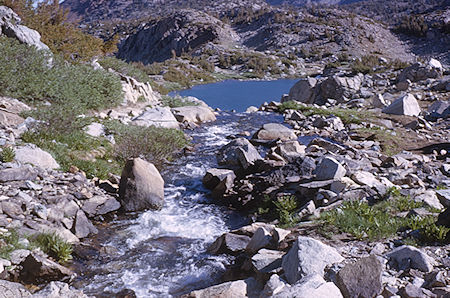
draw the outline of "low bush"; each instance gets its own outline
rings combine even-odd
[[[143,70],[135,65],[135,63],[128,63],[122,60],[118,59],[114,57],[106,57],[98,61],[101,66],[106,69],[110,68],[124,75],[130,76],[141,82],[151,82],[149,75]]]
[[[104,123],[106,128],[107,134],[113,134],[116,141],[114,148],[114,155],[117,160],[123,163],[130,158],[139,157],[143,157],[147,160],[153,163],[160,168],[164,161],[171,158],[174,153],[188,144],[188,143],[182,131],[175,129],[152,127],[145,127],[129,125],[125,125],[118,121],[108,121]]]
[[[99,109],[117,105],[123,98],[122,89],[119,78],[104,71],[96,70],[86,65],[73,65],[56,56],[51,56],[47,53],[22,44],[15,40],[0,36],[0,65],[0,95],[12,97],[29,101],[47,101],[64,105],[76,105],[80,113],[87,109]]]
[[[393,195],[387,199],[371,206],[367,202],[355,201],[346,201],[341,206],[336,209],[322,213],[320,218],[321,230],[326,234],[335,231],[343,233],[347,233],[358,239],[363,239],[368,238],[369,240],[389,238],[399,236],[398,232],[407,229],[420,232],[420,241],[423,243],[443,242],[450,229],[435,224],[436,217],[431,215],[425,216],[412,216],[408,217],[398,216],[398,213],[410,211],[415,208],[423,207],[423,204],[414,201],[408,197],[397,195]]]
[[[295,101],[288,101],[283,103],[279,107],[279,111],[282,112],[289,109],[298,110],[302,112],[306,117],[313,115],[331,116],[333,115],[338,117],[346,124],[354,123],[359,124],[374,117],[370,112],[363,111],[359,111],[354,109],[345,109],[337,108],[323,109],[311,106],[308,106]]]
[[[161,104],[162,102],[163,106],[167,106],[171,108],[186,106],[195,106],[199,105],[195,102],[189,101],[182,98],[184,97],[178,96],[162,96],[161,100]]]

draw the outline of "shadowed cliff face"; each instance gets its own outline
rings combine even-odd
[[[183,53],[187,53],[196,49],[208,43],[232,43],[238,40],[239,38],[228,25],[223,24],[221,21],[202,12],[191,10],[182,10],[158,21],[154,21],[146,24],[144,28],[127,38],[120,47],[118,57],[130,61],[140,61],[144,63],[161,62],[175,55],[179,56]]]

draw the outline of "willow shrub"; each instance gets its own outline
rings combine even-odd
[[[47,101],[53,104],[62,104],[66,106],[76,106],[79,112],[83,114],[84,110],[105,108],[117,105],[123,98],[121,83],[119,78],[103,70],[94,70],[91,66],[81,64],[73,65],[59,57],[43,51],[39,51],[33,47],[21,44],[16,40],[0,36],[0,66],[0,95],[12,97],[28,101]]]

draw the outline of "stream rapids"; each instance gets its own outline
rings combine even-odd
[[[247,224],[247,220],[237,213],[213,203],[208,191],[202,184],[202,178],[209,168],[217,167],[216,154],[217,150],[230,141],[227,137],[245,131],[253,133],[265,123],[272,122],[282,122],[282,117],[276,114],[259,112],[250,114],[244,113],[228,113],[222,112],[213,123],[204,124],[194,130],[185,132],[192,138],[195,151],[178,159],[166,167],[161,173],[165,181],[165,205],[162,210],[156,211],[151,210],[139,214],[133,219],[120,219],[112,221],[107,229],[109,236],[99,241],[98,245],[110,251],[108,258],[91,261],[83,270],[84,274],[79,277],[79,286],[88,295],[103,297],[109,293],[113,294],[125,289],[132,289],[138,297],[174,297],[218,283],[227,265],[232,261],[229,257],[209,255],[206,249],[217,237],[231,229],[235,229]]]

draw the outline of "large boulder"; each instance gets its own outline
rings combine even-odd
[[[255,147],[245,138],[237,138],[221,148],[217,154],[217,160],[220,166],[221,165],[227,166],[233,169],[237,168],[237,169],[241,168],[246,169],[254,164],[258,160],[262,160],[262,158]]]
[[[429,256],[425,253],[414,247],[405,245],[397,248],[385,255],[392,261],[392,264],[400,270],[405,270],[410,268],[419,270],[425,272],[431,272],[433,269],[434,259]]]
[[[252,277],[245,280],[232,281],[209,287],[209,288],[194,291],[181,297],[186,298],[208,298],[212,297],[221,298],[226,298],[231,297],[236,298],[253,297],[257,297],[260,289],[258,282]]]
[[[154,165],[139,158],[128,160],[122,172],[119,188],[119,200],[122,206],[125,211],[139,211],[147,209],[161,209],[164,203],[164,181],[160,174]]]
[[[324,103],[328,99],[335,99],[338,103],[342,103],[346,102],[350,99],[360,90],[364,77],[361,73],[353,77],[347,77],[333,76],[329,77],[322,82],[315,88],[319,88],[319,93],[316,98],[314,103],[320,104]]]
[[[158,103],[161,98],[160,93],[154,92],[151,86],[148,82],[143,83],[138,81],[132,77],[121,74],[110,70],[110,71],[119,75],[121,79],[122,89],[124,93],[124,98],[125,103],[136,103],[139,101],[147,103],[154,104]]]
[[[172,113],[169,107],[157,107],[150,109],[146,109],[142,114],[137,117],[133,119],[132,124],[140,126],[146,126],[144,127],[152,126],[178,129],[179,125],[178,121]]]
[[[24,164],[28,163],[45,169],[55,169],[59,168],[59,165],[53,157],[47,152],[35,146],[28,145],[26,146],[21,146],[16,148],[15,151],[16,154],[15,159],[20,162]]]
[[[334,179],[336,180],[341,178],[345,176],[346,172],[346,170],[337,160],[332,157],[324,157],[319,163],[315,170],[316,178],[318,180],[329,180]]]
[[[343,297],[338,287],[332,282],[327,282],[318,274],[313,274],[306,277],[302,280],[295,284],[290,287],[286,286],[282,288],[282,290],[270,297],[279,298],[289,298],[293,297],[300,298],[312,298],[310,297],[319,298],[339,298]]]
[[[22,166],[24,167],[14,168],[8,168],[0,170],[0,182],[20,181],[27,180],[35,180],[37,177],[37,173],[34,171],[28,166]]]
[[[406,68],[401,72],[397,78],[398,81],[401,82],[408,80],[415,82],[425,80],[429,78],[433,78],[434,79],[438,78],[442,76],[442,66],[439,61],[431,58],[428,64],[420,63],[416,63]]]
[[[201,106],[185,106],[181,107],[173,108],[171,110],[177,120],[182,123],[188,122],[189,123],[202,123],[206,122],[215,121],[216,117],[213,111],[209,107]]]
[[[8,37],[17,39],[20,42],[31,46],[35,46],[39,50],[49,50],[48,46],[41,42],[40,39],[41,38],[40,34],[36,31],[20,24],[21,20],[15,12],[11,8],[4,6],[0,6],[0,35],[5,35]]]
[[[73,273],[72,271],[67,268],[62,266],[59,264],[48,259],[43,255],[37,252],[33,252],[29,254],[21,264],[22,269],[20,272],[20,276],[22,281],[29,283],[39,284],[44,282],[61,280],[65,278],[69,278]]]
[[[376,297],[382,290],[382,281],[381,277],[382,273],[382,267],[380,262],[374,254],[370,256],[359,260],[354,263],[348,264],[337,273],[337,285],[345,297]]]
[[[290,90],[287,99],[304,103],[310,104],[314,103],[315,89],[314,89],[317,83],[317,79],[308,77],[309,78],[303,78],[298,81]],[[284,101],[283,99],[282,102]]]
[[[6,280],[0,279],[0,297],[5,298],[24,298],[31,297],[31,294],[22,284],[8,281]]]
[[[20,113],[30,110],[30,108],[25,104],[21,102],[16,99],[4,97],[0,97],[0,105],[2,108],[0,111],[0,125],[8,127],[15,127],[25,121],[20,115]]]
[[[329,265],[343,261],[343,257],[337,252],[335,248],[326,245],[319,241],[309,237],[299,236],[289,251],[284,257],[282,262],[282,266],[284,270],[287,281],[291,284],[293,284],[307,276],[317,274],[324,276],[324,268]]]
[[[255,133],[256,134],[252,137],[255,139],[262,140],[279,140],[277,139],[284,141],[293,140],[297,140],[297,136],[293,130],[281,124],[277,123],[268,123],[263,125],[261,129]]]
[[[227,169],[217,169],[213,168],[208,170],[205,175],[202,181],[204,186],[212,191],[213,197],[220,197],[229,190],[233,187],[234,181],[236,177],[235,173],[231,170]]]
[[[84,291],[74,289],[70,287],[67,283],[56,281],[52,281],[45,287],[41,290],[33,294],[33,298],[87,298],[89,297],[82,292]]]
[[[398,98],[391,104],[382,110],[383,113],[388,114],[400,115],[413,116],[417,116],[421,113],[421,109],[417,101],[413,95],[411,94],[407,94]]]
[[[209,252],[213,254],[220,254],[224,253],[233,255],[237,255],[245,251],[245,249],[250,241],[250,237],[244,235],[240,235],[232,233],[226,233],[217,238],[216,240],[208,249]]]

